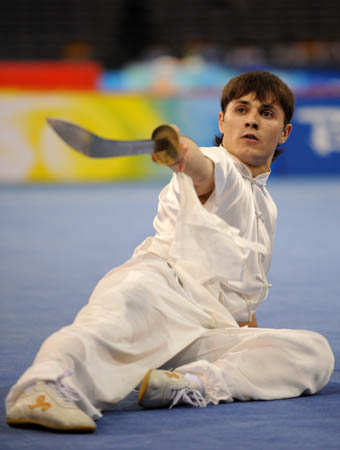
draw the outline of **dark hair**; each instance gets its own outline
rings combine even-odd
[[[269,98],[282,107],[284,114],[284,126],[291,122],[294,111],[294,107],[295,103],[293,94],[289,87],[278,77],[272,73],[261,71],[251,71],[239,75],[231,79],[225,86],[222,92],[220,104],[222,112],[225,113],[227,106],[232,100],[240,98],[250,93],[254,93],[256,99],[262,102],[266,101]],[[273,161],[284,151],[278,146],[274,152]],[[223,139],[223,135],[215,137],[215,144],[220,145]]]

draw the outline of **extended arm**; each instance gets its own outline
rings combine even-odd
[[[172,126],[178,135],[179,144],[177,149],[178,155],[174,163],[168,166],[175,172],[183,172],[192,178],[197,193],[203,202],[205,198],[207,198],[214,189],[214,163],[203,154],[195,142],[189,138],[180,135],[179,130],[176,126]],[[157,157],[153,153],[153,160],[157,162]]]

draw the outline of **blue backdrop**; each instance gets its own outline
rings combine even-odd
[[[273,165],[273,172],[279,174],[291,174],[340,175],[340,99],[305,98],[296,100],[296,108],[293,123],[294,128],[291,136],[285,145],[285,152]]]

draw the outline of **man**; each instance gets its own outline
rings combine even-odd
[[[221,134],[220,147],[200,148],[190,139],[179,135],[179,130],[174,126],[178,147],[177,156],[167,164],[174,172],[173,178],[160,194],[158,212],[154,222],[156,235],[147,239],[138,247],[130,260],[107,274],[96,287],[87,306],[80,311],[73,324],[50,336],[43,344],[33,364],[12,388],[7,398],[7,422],[12,425],[38,424],[51,429],[95,431],[95,419],[101,418],[101,412],[127,396],[139,384],[139,403],[146,408],[171,407],[182,403],[198,406],[238,400],[287,398],[316,392],[328,382],[334,367],[334,357],[325,338],[316,333],[302,330],[277,330],[256,328],[255,309],[267,297],[269,285],[266,276],[270,264],[276,217],[276,207],[266,188],[272,160],[278,153],[278,146],[286,141],[292,129],[291,120],[294,108],[293,95],[287,86],[276,76],[266,72],[248,72],[232,79],[223,90],[218,121]]]

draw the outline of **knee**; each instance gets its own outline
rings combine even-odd
[[[305,331],[307,332],[303,332],[303,346],[304,350],[301,355],[302,363],[306,371],[308,371],[311,378],[310,385],[306,390],[306,392],[314,393],[324,387],[328,382],[334,370],[334,355],[326,338],[320,334],[315,332]]]

